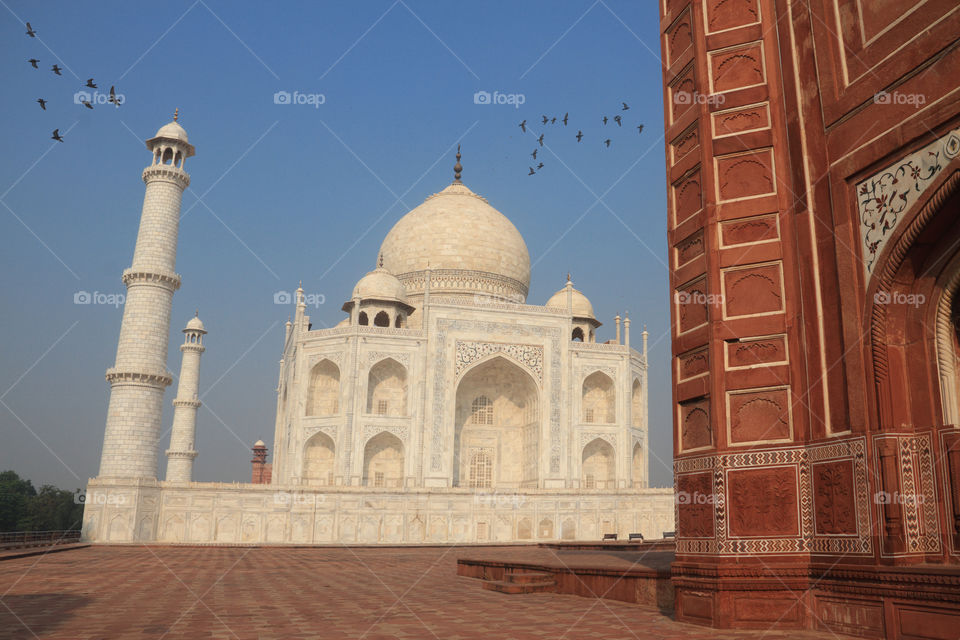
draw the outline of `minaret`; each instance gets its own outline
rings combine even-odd
[[[146,144],[152,155],[152,163],[141,173],[146,186],[139,230],[131,267],[123,272],[122,278],[127,290],[115,364],[105,375],[111,389],[99,477],[156,479],[163,393],[172,380],[166,368],[172,298],[181,281],[175,270],[177,240],[182,193],[191,181],[183,168],[185,159],[194,155],[194,148],[174,115],[174,121],[162,127]]]
[[[197,412],[201,404],[198,398],[200,358],[205,349],[202,342],[205,332],[204,325],[197,315],[187,323],[183,332],[186,338],[180,348],[183,355],[178,385],[177,395],[173,402],[174,412],[171,434],[170,448],[165,452],[168,460],[166,478],[167,482],[192,482],[193,462],[197,455],[195,448],[196,424]]]
[[[625,314],[625,318],[623,322],[624,332],[624,344],[629,347],[630,345],[630,321],[628,310]]]
[[[621,318],[618,313],[615,317],[615,344],[621,344]]]

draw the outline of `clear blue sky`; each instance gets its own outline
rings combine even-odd
[[[0,73],[6,122],[0,159],[0,284],[3,337],[0,341],[0,468],[73,490],[98,471],[109,389],[103,373],[113,363],[122,309],[108,304],[74,305],[75,293],[123,294],[120,272],[130,265],[144,190],[139,174],[150,158],[143,142],[172,117],[175,106],[198,154],[187,163],[193,185],[185,195],[177,266],[184,283],[174,298],[168,369],[178,372],[180,331],[197,307],[209,331],[203,362],[195,479],[239,482],[249,478],[250,442],[273,437],[277,367],[288,308],[273,304],[274,292],[294,289],[301,278],[306,292],[325,295],[326,303],[310,311],[315,326],[331,326],[344,317],[339,307],[363,273],[374,267],[380,242],[398,218],[451,181],[456,142],[463,144],[464,182],[512,220],[526,239],[533,264],[529,302],[542,305],[571,271],[575,285],[589,296],[601,321],[600,340],[612,338],[614,314],[629,309],[635,345],[644,324],[649,326],[651,349],[651,472],[654,485],[669,486],[671,451],[669,328],[661,70],[656,3],[623,1],[470,3],[405,1],[265,3],[201,0],[190,2],[9,3],[0,8]],[[73,99],[91,75],[103,93],[113,84],[126,101],[120,109],[97,103],[91,112]],[[274,104],[277,91],[324,95],[322,106]],[[523,106],[474,104],[477,91],[523,95]],[[536,135],[545,132],[544,169],[528,177]],[[570,125],[539,125],[540,115],[560,116],[570,113]],[[169,428],[175,385],[165,395],[164,428]],[[524,118],[537,134],[524,134],[517,125]],[[54,127],[66,138],[62,145],[49,139]],[[29,20],[39,37],[28,38],[23,22]],[[620,114],[622,128],[600,118]],[[49,70],[54,62],[64,69],[60,78]]]

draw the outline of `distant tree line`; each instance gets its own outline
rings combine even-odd
[[[37,491],[29,479],[23,479],[13,470],[0,472],[0,532],[19,531],[78,530],[81,526],[83,507],[82,501],[76,499],[77,494],[49,485],[44,485]]]

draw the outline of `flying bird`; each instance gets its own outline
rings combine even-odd
[[[578,130],[578,134],[576,136],[578,143],[581,141],[582,137],[583,137],[582,130]]]
[[[120,103],[117,98],[115,91],[115,87],[111,86],[108,99],[108,102],[114,104],[119,109]]]
[[[37,63],[40,61],[32,58],[28,60],[33,67],[33,68],[37,69],[39,68]]]
[[[96,89],[97,85],[93,82],[94,78],[89,78],[87,81],[85,86],[87,87]]]
[[[94,108],[91,102],[82,98],[81,97],[80,102],[80,103],[84,105],[87,108],[92,110]]]
[[[531,154],[532,158],[535,160],[536,160],[538,149],[535,148]]]
[[[638,131],[638,135],[640,133],[642,133],[644,126],[643,124],[637,126]]]
[[[544,125],[548,123],[549,119],[546,115],[543,115],[542,118],[542,122]]]
[[[530,176],[534,175],[536,173],[533,168],[534,167],[529,167],[529,173],[526,175]]]
[[[26,22],[26,25],[27,29],[26,34],[31,37],[36,37],[36,33],[31,26],[29,22]]]
[[[542,148],[543,145],[544,135],[545,134],[540,134],[542,135],[538,138],[538,142]]]
[[[604,116],[602,120],[604,125],[606,125],[608,122],[608,117],[606,116]]]
[[[43,98],[38,98],[36,102],[40,105],[43,110],[46,110],[46,102]]]
[[[565,114],[562,120],[563,124],[566,126],[568,122],[568,113],[565,113]]]
[[[604,142],[605,145],[609,148],[611,143],[611,139],[606,139]]]
[[[629,110],[630,107],[624,102],[622,102],[622,110],[624,111]]]
[[[544,163],[540,162],[537,167],[538,170],[543,168],[544,167]]]
[[[621,116],[617,115],[613,117],[618,126],[622,126],[622,121]]]
[[[56,141],[62,142],[64,141],[62,137],[61,137],[59,133],[59,129],[55,129],[52,134],[51,139],[58,140]]]
[[[555,124],[557,119],[558,118],[554,117],[551,120],[551,124]]]
[[[61,68],[57,66],[59,65],[54,64],[51,69],[56,75],[60,76],[62,75],[61,70]]]
[[[519,125],[519,126],[525,134],[526,130],[526,124],[527,120],[525,118]]]

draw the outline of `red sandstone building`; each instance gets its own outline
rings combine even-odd
[[[960,269],[960,3],[954,0],[660,0],[664,79],[672,301],[677,554],[672,572],[679,620],[736,628],[819,628],[869,637],[956,638],[960,633],[960,384],[958,340]]]

